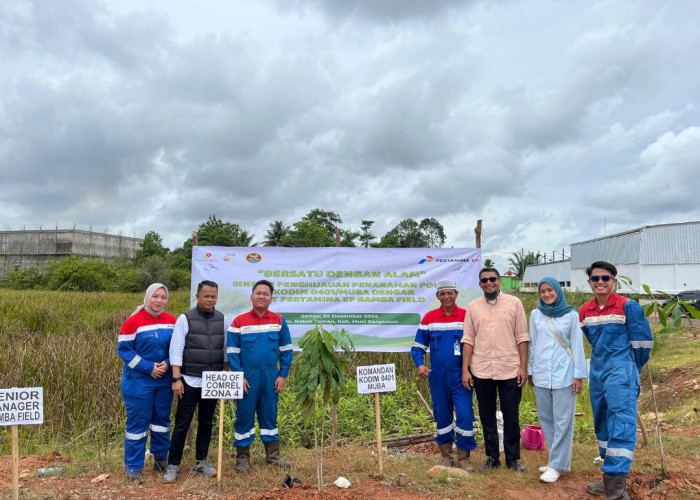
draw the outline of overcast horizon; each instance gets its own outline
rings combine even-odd
[[[372,232],[379,238],[404,218],[434,217],[445,226],[447,247],[473,247],[476,219],[483,219],[482,252],[505,271],[509,254],[520,249],[551,252],[581,241],[649,225],[700,220],[700,110],[700,72],[698,65],[700,1],[513,1],[401,0],[334,2],[330,0],[188,1],[183,0],[61,1],[8,1],[0,3],[0,49],[4,70],[0,78],[0,229],[74,227],[140,237],[156,230],[170,249],[180,246],[210,214],[238,224],[262,242],[269,223],[279,219],[290,225],[313,208],[334,211],[343,218],[342,227],[359,231],[362,219],[376,220]]]

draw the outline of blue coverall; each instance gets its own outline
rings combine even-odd
[[[151,434],[150,450],[157,459],[167,459],[170,442],[170,429],[173,394],[171,386],[172,380],[169,358],[169,347],[175,320],[173,316],[164,312],[157,317],[152,317],[146,310],[142,310],[126,320],[122,327],[118,340],[118,353],[124,362],[121,385],[121,391],[127,414],[124,448],[125,467],[127,472],[139,471],[143,469],[148,430]],[[157,379],[151,376],[155,364],[163,361],[167,363],[168,371]]]
[[[613,292],[601,310],[595,299],[583,305],[579,312],[582,329],[591,346],[591,360],[589,377],[591,402],[594,418],[594,424],[600,455],[604,459],[603,472],[609,476],[622,476],[628,474],[632,461],[636,440],[636,425],[637,403],[640,387],[640,372],[650,356],[653,338],[649,324],[640,305]]]
[[[293,347],[287,323],[280,315],[267,311],[264,317],[260,317],[252,310],[235,318],[227,333],[227,355],[231,371],[242,371],[250,386],[245,396],[237,401],[234,442],[235,447],[249,447],[255,439],[255,414],[257,413],[261,441],[265,443],[279,440],[279,433],[277,425],[277,416],[278,396],[275,392],[275,382],[278,377],[288,377],[293,355]]]
[[[460,342],[463,332],[465,310],[456,306],[448,317],[441,307],[428,312],[423,318],[417,331],[411,353],[412,358],[417,368],[425,364],[424,355],[429,347],[431,359],[431,371],[428,377],[433,405],[434,415],[437,425],[436,441],[438,445],[452,443],[456,439],[456,444],[459,449],[472,450],[476,447],[473,428],[472,391],[462,386],[462,346]]]

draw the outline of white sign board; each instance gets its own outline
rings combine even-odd
[[[244,373],[239,371],[204,371],[202,374],[202,399],[242,399],[244,394],[243,387]]]
[[[43,402],[43,387],[33,387],[31,388],[22,388],[0,389],[0,426],[38,424],[42,424],[44,419]]]
[[[363,394],[368,394],[382,392],[389,392],[396,391],[396,379],[395,364],[391,364],[362,366],[357,366],[357,381],[358,393]]]

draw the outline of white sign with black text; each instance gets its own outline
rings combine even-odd
[[[357,366],[357,383],[358,393],[363,394],[368,394],[382,392],[389,392],[396,391],[396,379],[395,364],[391,364],[362,366]]]
[[[242,399],[244,395],[243,386],[244,372],[238,371],[204,371],[202,374],[202,399]]]
[[[44,420],[43,395],[43,387],[33,387],[31,388],[22,388],[0,389],[0,426],[36,424],[42,424]]]

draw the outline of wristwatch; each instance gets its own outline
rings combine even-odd
[[[172,379],[173,384],[174,383],[178,381],[182,381],[183,379],[183,377],[181,376],[177,377],[173,377]]]

